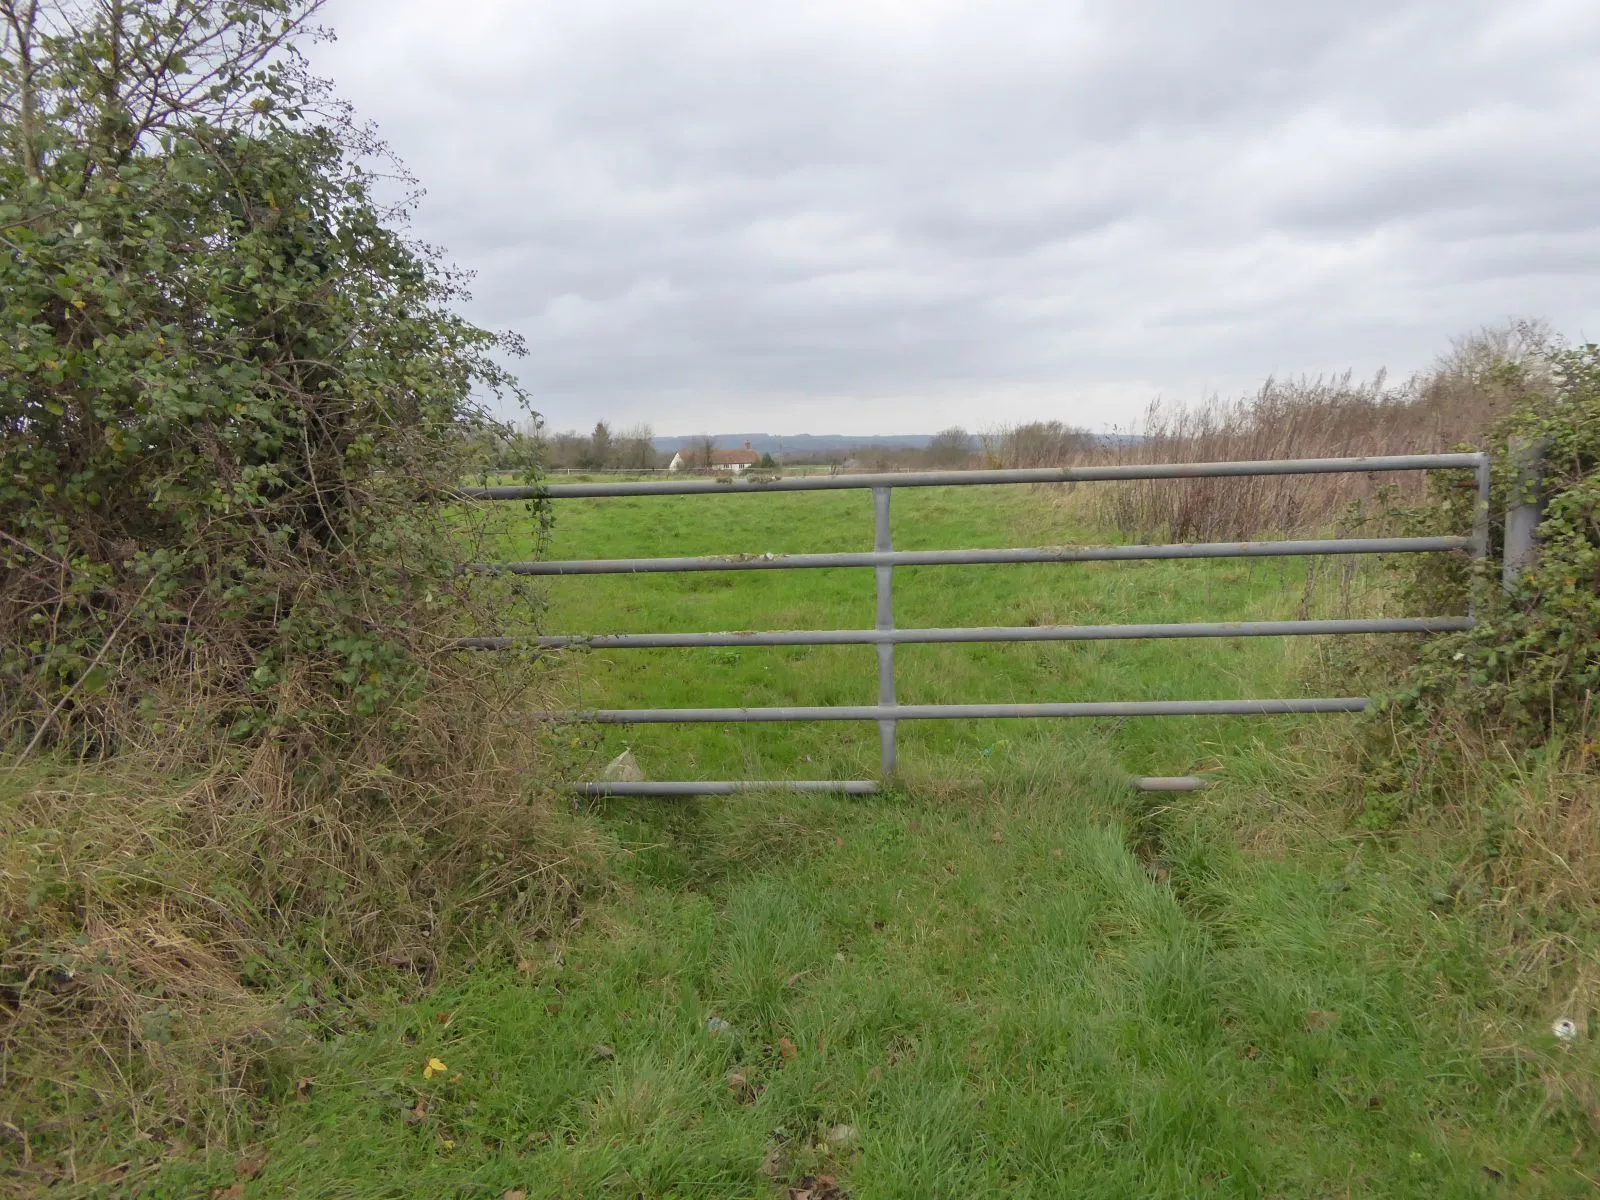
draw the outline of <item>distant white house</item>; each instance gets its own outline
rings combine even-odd
[[[741,474],[761,460],[747,441],[742,449],[732,450],[712,449],[710,469],[715,472]],[[669,471],[675,472],[694,468],[700,465],[698,461],[699,455],[693,452],[688,456],[681,450],[675,453],[668,466]]]

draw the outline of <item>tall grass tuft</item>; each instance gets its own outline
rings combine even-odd
[[[1445,452],[1466,445],[1481,445],[1490,427],[1530,392],[1547,384],[1551,336],[1539,322],[1517,321],[1462,337],[1429,369],[1397,385],[1382,373],[1363,381],[1348,372],[1331,378],[1269,379],[1254,393],[1233,399],[1216,397],[1196,406],[1174,406],[1157,400],[1149,405],[1133,436],[1109,439],[1092,436],[1052,422],[999,430],[984,438],[985,460],[991,466],[1021,467],[1377,456]],[[1313,530],[1333,524],[1353,502],[1370,500],[1383,489],[1394,498],[1415,502],[1425,495],[1425,476],[1419,473],[1344,474],[1179,480],[1143,480],[1093,487],[1087,513],[1094,520],[1133,540],[1226,540]]]
[[[1269,380],[1253,395],[1180,409],[1155,402],[1146,411],[1140,438],[1114,446],[1110,456],[1119,463],[1141,463],[1377,456],[1446,452],[1464,445],[1480,446],[1492,424],[1546,377],[1537,367],[1548,348],[1548,337],[1539,325],[1523,322],[1464,337],[1429,371],[1396,386],[1381,373],[1369,380],[1355,380],[1349,372],[1332,378]],[[1221,540],[1326,528],[1354,502],[1371,500],[1383,486],[1414,502],[1425,494],[1422,472],[1380,475],[1338,474],[1212,479],[1134,481],[1103,490],[1103,520],[1128,537]],[[1527,366],[1528,370],[1507,372],[1506,364]]]
[[[403,230],[404,213],[375,183],[396,165],[295,49],[316,37],[319,0],[177,0],[130,4],[0,3],[0,114],[0,171],[8,251],[0,257],[0,755],[0,1004],[0,1169],[73,1161],[83,1138],[204,1142],[235,1125],[247,1099],[283,1090],[270,1062],[286,1031],[337,1032],[363,996],[489,953],[510,925],[527,935],[568,922],[588,850],[538,784],[549,774],[527,717],[542,669],[530,658],[473,659],[451,652],[462,633],[535,625],[538,597],[470,570],[504,527],[458,503],[461,483],[507,461],[505,429],[486,404],[526,400],[501,358],[522,345],[458,316],[465,278]]]
[[[140,1141],[172,1153],[237,1143],[272,1102],[293,1097],[307,1043],[359,1025],[365,997],[424,987],[445,970],[485,961],[512,961],[526,940],[567,934],[579,917],[579,899],[603,878],[602,846],[538,781],[550,774],[546,751],[520,718],[528,704],[472,681],[436,690],[410,713],[408,738],[375,735],[346,745],[339,757],[308,760],[273,739],[174,776],[145,754],[83,764],[40,758],[0,775],[0,1095],[1,1152],[18,1171],[36,1165],[40,1183],[55,1177],[50,1165]]]
[[[1118,446],[1114,461],[1130,464],[1355,456],[1428,452],[1459,442],[1455,426],[1447,430],[1437,414],[1427,413],[1380,377],[1356,382],[1347,374],[1330,380],[1267,381],[1254,395],[1230,401],[1215,399],[1198,407],[1175,408],[1152,402],[1144,415],[1142,439]],[[1180,480],[1136,480],[1104,491],[1104,518],[1123,535],[1203,542],[1248,537],[1267,532],[1286,532],[1327,524],[1352,500],[1373,494],[1374,478],[1339,474]]]

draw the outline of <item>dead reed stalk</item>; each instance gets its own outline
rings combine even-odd
[[[1135,464],[1173,462],[1376,456],[1444,452],[1472,440],[1489,424],[1496,406],[1484,391],[1467,393],[1472,404],[1453,409],[1425,401],[1414,385],[1391,389],[1381,375],[1369,381],[1353,381],[1348,374],[1329,380],[1268,381],[1254,395],[1230,401],[1216,399],[1195,408],[1170,408],[1154,402],[1146,411],[1140,439],[1118,444],[1110,454],[1115,462]],[[1370,500],[1380,487],[1393,486],[1402,498],[1420,499],[1424,485],[1423,472],[1393,474],[1336,474],[1215,479],[1129,481],[1105,490],[1101,517],[1127,537],[1194,541],[1228,540],[1319,529],[1332,525],[1353,502]]]
[[[1396,455],[1447,452],[1465,445],[1480,446],[1494,422],[1527,394],[1548,385],[1551,335],[1539,322],[1517,321],[1464,336],[1429,370],[1395,385],[1381,372],[1369,380],[1357,380],[1349,372],[1329,378],[1269,379],[1255,393],[1234,399],[1213,398],[1193,408],[1152,402],[1134,436],[1061,445],[1058,462],[1135,464]],[[1424,472],[1175,480],[1143,480],[1095,488],[1094,517],[1134,540],[1229,540],[1314,531],[1334,525],[1353,503],[1371,501],[1381,489],[1392,489],[1397,500],[1416,502],[1426,494]]]

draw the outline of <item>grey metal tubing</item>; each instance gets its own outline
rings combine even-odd
[[[705,479],[461,488],[458,494],[467,499],[504,500],[652,495],[737,494],[875,488],[1092,482],[1123,480],[1198,478],[1469,468],[1477,467],[1483,455],[1468,453],[1169,464],[1149,464],[1088,467],[889,473],[770,479]]]
[[[1513,477],[1505,515],[1502,579],[1503,587],[1509,591],[1517,580],[1537,559],[1537,529],[1544,519],[1543,458],[1548,443],[1542,439],[1512,438],[1508,445]]]
[[[474,565],[472,570],[488,573],[501,572],[530,576],[546,576],[836,568],[1183,559],[1386,553],[1423,553],[1473,549],[1471,537],[1441,536],[1427,537],[1361,538],[1085,547],[1055,547],[927,551],[854,552],[540,561]]]
[[[735,781],[586,782],[567,785],[565,791],[590,797],[719,796],[761,791],[863,795],[877,794],[881,789],[876,782],[868,780],[743,780]],[[1181,777],[1134,777],[1130,781],[1131,786],[1140,791],[1198,791],[1208,786],[1207,780],[1191,776]]]
[[[1135,790],[1151,792],[1184,792],[1202,790],[1210,784],[1208,780],[1194,776],[1181,776],[1177,777],[1135,777],[1130,781]]]
[[[878,793],[880,785],[869,780],[740,780],[734,781],[593,782],[569,784],[568,791],[587,796],[703,796],[726,795],[765,790],[810,793],[825,793],[861,795]]]
[[[497,637],[462,638],[456,645],[463,649],[507,650],[527,645],[543,649],[612,649],[845,645],[1002,643],[1227,637],[1298,636],[1458,632],[1474,627],[1470,617],[1425,617],[1415,618],[1304,620],[1242,622],[1065,626],[976,627],[846,630],[570,635],[546,635],[535,638]]]
[[[1484,454],[1476,469],[1476,495],[1474,516],[1472,557],[1481,564],[1487,560],[1490,552],[1490,510],[1492,491],[1492,473],[1490,456]],[[1478,608],[1481,574],[1476,574],[1469,582],[1468,615],[1475,615]]]
[[[535,714],[536,719],[601,724],[737,723],[1025,718],[1064,718],[1229,715],[1274,715],[1365,711],[1368,699],[1348,696],[1344,698],[1183,701],[836,706],[740,708],[623,709],[558,712],[552,711]]]
[[[894,628],[892,591],[893,565],[882,565],[875,568],[876,601],[875,632],[891,633]],[[889,488],[879,487],[872,490],[875,525],[874,551],[887,554],[892,551],[890,512],[892,492]],[[890,641],[877,641],[876,646],[879,680],[877,703],[881,707],[896,706],[894,668],[894,643]],[[896,769],[896,724],[891,719],[878,722],[880,741],[880,776],[886,779],[892,778]]]
[[[1490,546],[1490,511],[1492,487],[1491,461],[1488,455],[1484,455],[1476,470],[1476,482],[1477,494],[1475,510],[1473,556],[1480,559],[1488,557]]]

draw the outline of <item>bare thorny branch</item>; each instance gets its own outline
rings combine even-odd
[[[236,128],[264,122],[296,120],[320,104],[339,122],[348,122],[348,112],[331,100],[328,87],[309,73],[295,43],[332,36],[312,22],[325,0],[266,0],[222,8],[205,0],[0,0],[0,118],[15,128],[12,150],[30,179],[37,181],[48,167],[50,148],[41,141],[38,115],[55,100],[50,82],[58,69],[70,65],[94,80],[87,93],[96,102],[74,114],[78,143],[93,148],[83,167],[86,178],[105,165],[120,165],[160,134],[198,123]]]
[[[5,21],[0,36],[0,99],[0,116],[6,116],[16,131],[17,144],[15,152],[28,179],[36,184],[41,180],[40,149],[38,144],[36,40],[39,0],[0,0],[0,17]]]

